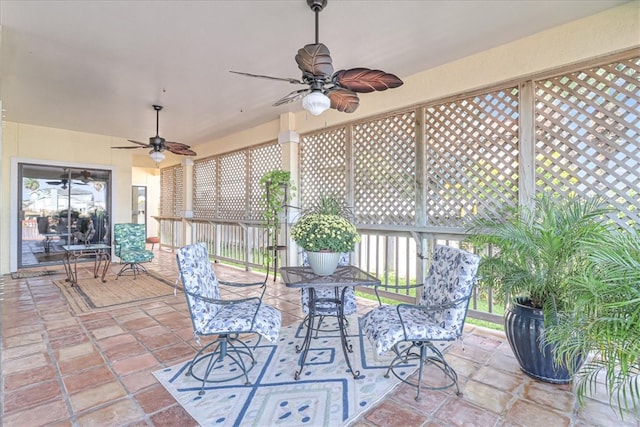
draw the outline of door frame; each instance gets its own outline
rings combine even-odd
[[[45,166],[49,166],[66,167],[82,169],[96,169],[109,170],[111,173],[111,193],[113,193],[113,183],[117,181],[116,170],[112,165],[89,163],[62,162],[58,161],[29,158],[19,157],[11,157],[10,180],[12,184],[10,187],[10,224],[9,228],[10,238],[10,247],[16,250],[9,250],[9,272],[16,272],[18,269],[18,255],[17,250],[18,246],[18,226],[19,222],[18,217],[18,203],[21,203],[18,199],[19,190],[18,186],[22,185],[18,178],[18,165],[22,163],[27,163]],[[115,201],[116,199],[113,194],[109,194],[112,215],[116,210]]]

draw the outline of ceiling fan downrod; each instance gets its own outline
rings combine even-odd
[[[308,5],[315,14],[315,44],[319,44],[319,12],[323,10],[327,3],[327,0],[307,0]]]

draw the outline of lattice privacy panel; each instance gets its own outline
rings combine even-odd
[[[640,57],[572,73],[546,80],[536,81],[536,171],[537,191],[550,191],[564,195],[575,194],[581,196],[603,196],[616,208],[615,220],[621,225],[626,226],[640,223]]]
[[[425,114],[426,153],[426,181],[428,225],[447,226],[464,226],[472,217],[471,212],[486,217],[495,216],[507,206],[515,206],[517,202],[518,184],[518,88],[510,88],[428,107]]]
[[[282,150],[281,146],[276,140],[273,143],[257,147],[250,150],[250,158],[251,160],[250,175],[249,219],[256,220],[261,220],[264,209],[264,204],[260,201],[265,189],[258,183],[264,174],[272,170],[281,168]]]
[[[183,169],[182,165],[176,165],[171,167],[161,169],[160,173],[161,185],[162,190],[160,196],[160,215],[165,216],[182,216],[184,212],[184,205],[183,194],[184,184]]]
[[[321,194],[333,194],[344,197],[346,193],[347,180],[346,175],[346,142],[345,138],[346,132],[345,128],[339,128],[324,132],[305,136],[301,138],[300,147],[300,185],[299,194],[302,208],[309,207],[317,202]]]
[[[415,224],[415,199],[416,195],[415,158],[415,111],[390,116],[353,126],[354,192],[356,221],[361,224],[410,225]]]
[[[194,176],[193,183],[193,212],[195,218],[213,218],[217,217],[217,202],[216,198],[218,185],[217,184],[217,158],[213,157],[195,161],[193,169]]]
[[[219,175],[218,200],[219,201],[218,212],[220,218],[229,219],[246,219],[247,185],[246,180],[248,163],[246,150],[223,155],[219,156]]]

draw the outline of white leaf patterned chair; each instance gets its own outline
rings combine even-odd
[[[277,341],[281,327],[281,312],[272,306],[262,303],[262,298],[266,289],[266,281],[254,283],[237,283],[218,280],[213,269],[205,243],[197,243],[178,249],[177,254],[177,262],[193,326],[195,340],[200,345],[200,337],[205,336],[217,335],[217,339],[200,349],[193,358],[186,373],[202,382],[199,394],[203,394],[206,383],[218,383],[233,380],[244,376],[245,385],[251,385],[247,374],[256,363],[252,349],[241,339],[240,334],[258,334],[259,338],[253,348],[258,345],[262,336],[271,342]],[[232,300],[221,298],[219,284],[239,288],[256,286],[260,296]],[[204,371],[199,369],[206,364]]]
[[[461,395],[455,370],[447,363],[442,352],[432,343],[439,341],[454,341],[462,335],[463,329],[480,259],[477,255],[450,246],[436,246],[427,278],[422,288],[419,304],[382,305],[371,310],[361,320],[362,330],[380,355],[392,350],[396,355],[385,373],[386,378],[390,372],[403,381],[417,388],[416,400],[420,400],[420,389],[444,389],[455,385],[457,395]],[[423,368],[428,361],[444,372],[446,385],[429,386],[422,383]],[[402,379],[393,369],[400,369],[413,361],[419,363],[418,381]]]
[[[148,273],[146,269],[141,263],[151,261],[154,257],[154,253],[146,248],[146,235],[145,224],[127,223],[114,224],[114,252],[116,256],[120,258],[120,262],[124,265],[116,275],[116,279],[125,273],[132,273],[135,280],[136,274]]]
[[[355,293],[354,287],[347,287],[344,291],[344,304],[343,311],[345,316],[356,313],[357,309]],[[314,328],[317,334],[319,330],[328,330],[321,328],[326,316],[337,316],[338,312],[338,308],[332,302],[320,302],[316,306],[321,309],[323,313],[319,318],[318,326]],[[306,315],[301,324],[305,327],[309,324],[308,320],[309,310],[309,290],[303,288],[301,291],[301,302],[303,313]],[[319,288],[315,290],[316,299],[325,299],[338,298],[334,294],[336,290],[328,288]],[[346,266],[350,264],[350,254],[345,252],[341,254],[338,264],[340,266]],[[302,251],[302,266],[309,266],[309,263],[306,251]],[[342,292],[344,288],[339,288],[338,291]]]

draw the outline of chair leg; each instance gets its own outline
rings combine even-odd
[[[430,342],[417,341],[412,343],[402,350],[399,346],[403,343],[398,343],[393,349],[396,354],[396,356],[390,364],[384,376],[385,378],[389,378],[389,373],[393,373],[398,379],[405,383],[417,388],[416,401],[420,400],[420,393],[422,389],[429,390],[440,390],[455,386],[457,396],[462,396],[459,387],[457,374],[453,368],[447,363],[441,351]],[[424,367],[427,363],[431,363],[443,372],[446,381],[444,385],[429,386],[422,383],[423,373]],[[418,378],[415,382],[400,376],[395,369],[404,368],[417,361],[419,365],[418,370]]]
[[[137,274],[138,275],[144,273],[149,274],[147,270],[142,264],[136,263],[125,263],[125,264],[117,274],[116,279],[122,275],[127,272],[131,272],[133,275],[135,280]]]
[[[199,350],[193,358],[185,375],[191,376],[197,380],[202,382],[199,395],[205,394],[205,387],[207,383],[220,383],[237,379],[244,376],[244,385],[252,385],[248,377],[248,373],[256,363],[253,353],[247,344],[238,338],[238,334],[224,334],[219,336],[216,340]],[[206,362],[206,368],[202,371],[199,367],[204,362]],[[209,378],[213,371],[215,378]]]

